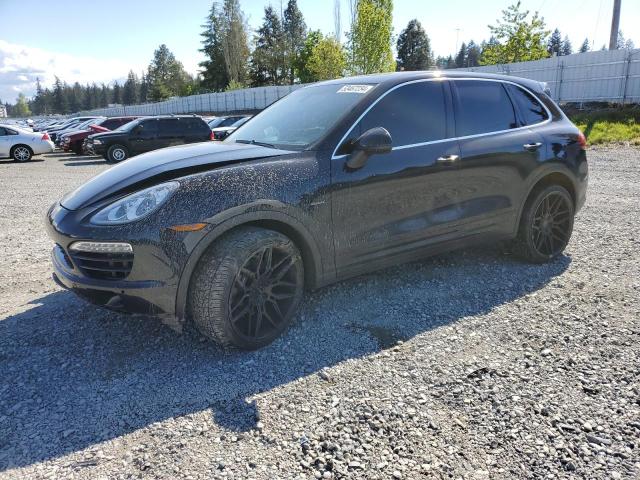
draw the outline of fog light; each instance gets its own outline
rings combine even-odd
[[[74,251],[83,252],[106,253],[132,253],[133,251],[132,247],[129,243],[115,242],[101,242],[79,241],[70,245],[69,250]]]

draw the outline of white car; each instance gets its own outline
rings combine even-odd
[[[12,158],[18,162],[25,162],[30,160],[35,155],[54,152],[54,144],[50,139],[46,132],[40,133],[27,131],[13,125],[6,125],[0,124],[0,158]]]

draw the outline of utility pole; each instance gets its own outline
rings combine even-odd
[[[612,21],[609,46],[609,50],[613,50],[617,49],[617,45],[619,26],[621,6],[621,0],[614,0]]]

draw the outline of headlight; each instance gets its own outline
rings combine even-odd
[[[98,225],[112,225],[128,223],[141,219],[157,209],[168,200],[171,195],[179,186],[179,182],[167,182],[132,194],[117,201],[102,209],[91,218],[90,223]]]
[[[101,140],[98,139],[94,139],[92,140],[93,144],[102,144]]]

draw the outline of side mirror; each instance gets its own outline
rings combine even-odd
[[[363,167],[371,155],[389,153],[392,149],[392,138],[389,132],[384,127],[375,127],[364,132],[360,137],[355,140],[351,146],[351,152],[345,166],[352,171]]]

